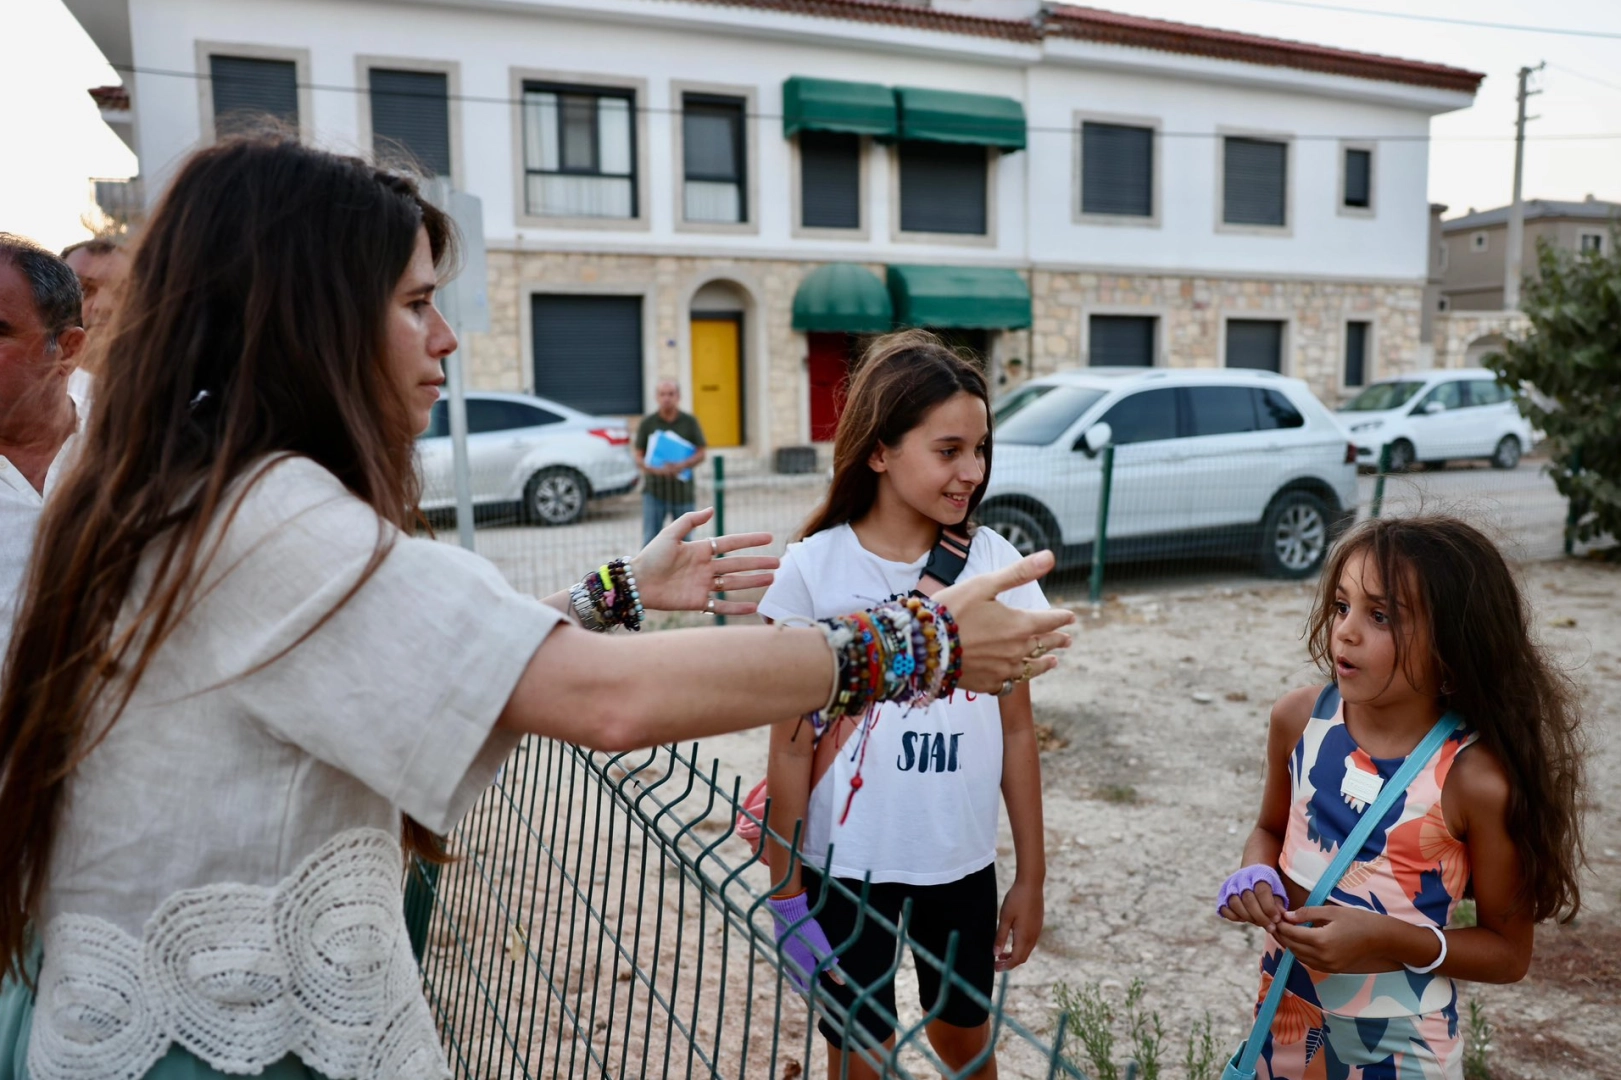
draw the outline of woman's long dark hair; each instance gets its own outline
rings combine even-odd
[[[986,380],[977,366],[945,345],[937,336],[922,330],[903,330],[873,340],[853,374],[835,436],[834,473],[827,495],[801,531],[803,537],[863,518],[877,499],[878,477],[868,462],[879,446],[894,447],[937,406],[960,393],[969,393],[985,403],[988,425],[992,416]],[[992,456],[992,439],[989,427],[984,446],[985,476],[969,498],[965,521],[970,520],[982,499],[989,479]]]
[[[1580,907],[1579,873],[1584,862],[1579,807],[1583,783],[1582,747],[1575,687],[1531,637],[1529,609],[1513,575],[1496,546],[1476,528],[1456,518],[1434,515],[1408,518],[1380,518],[1361,524],[1340,541],[1323,573],[1308,632],[1310,655],[1332,679],[1335,590],[1347,563],[1359,553],[1377,573],[1387,595],[1400,598],[1389,609],[1398,667],[1418,682],[1425,666],[1433,670],[1441,694],[1438,707],[1457,711],[1508,773],[1511,785],[1506,825],[1520,862],[1521,886],[1517,900],[1538,920],[1574,917]],[[1404,621],[1423,618],[1429,632],[1430,650],[1426,657],[1408,654]]]
[[[43,517],[0,692],[0,971],[20,967],[25,926],[46,884],[66,778],[119,716],[159,647],[197,600],[197,588],[219,546],[208,530],[219,520],[230,520],[250,484],[232,486],[275,455],[305,455],[333,473],[378,515],[377,543],[368,567],[339,607],[375,572],[401,526],[415,518],[417,497],[410,413],[385,368],[385,321],[393,295],[425,228],[436,265],[453,255],[453,226],[404,178],[279,136],[227,141],[193,155],[180,169],[136,246],[121,305],[102,342],[102,372],[76,464],[55,491]],[[138,564],[151,556],[154,578],[122,626]],[[432,857],[443,851],[421,825],[406,823],[406,846]]]

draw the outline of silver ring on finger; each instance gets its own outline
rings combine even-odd
[[[709,542],[711,549],[712,558],[719,558],[718,544],[715,538],[710,538]]]
[[[719,592],[725,591],[725,587],[723,577],[718,575],[713,578],[714,591]]]
[[[704,611],[705,614],[714,615],[715,613],[715,599],[712,597],[706,600]]]
[[[1009,679],[1004,681],[1002,688],[998,692],[998,697],[1005,697],[1012,693],[1016,686],[1016,680]]]

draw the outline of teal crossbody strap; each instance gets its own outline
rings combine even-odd
[[[1367,808],[1309,895],[1304,906],[1309,907],[1321,905],[1361,851],[1369,836],[1422,769],[1426,766],[1462,722],[1456,713],[1450,712],[1442,716],[1384,786],[1376,800]],[[1252,1076],[1294,963],[1294,954],[1286,949],[1278,964],[1269,992],[1257,1014],[1254,1025],[1237,1063],[1241,1075]]]

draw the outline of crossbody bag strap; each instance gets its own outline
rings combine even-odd
[[[1442,716],[1384,786],[1375,800],[1364,812],[1309,895],[1304,906],[1313,907],[1324,902],[1361,851],[1369,836],[1420,772],[1461,724],[1461,718],[1455,713],[1449,712]],[[1240,1069],[1253,1073],[1266,1037],[1269,1032],[1295,959],[1291,951],[1286,950],[1279,962],[1266,998],[1257,1013],[1254,1025],[1240,1058]]]
[[[971,539],[965,531],[947,527],[942,527],[938,541],[930,552],[920,577],[916,591],[926,597],[932,597],[955,583],[965,567],[971,546]]]

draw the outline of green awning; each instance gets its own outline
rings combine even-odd
[[[841,132],[891,139],[896,138],[898,129],[896,97],[892,89],[878,84],[851,82],[794,76],[786,80],[783,86],[784,137],[790,138],[802,130]]]
[[[893,302],[896,325],[916,327],[1024,329],[1032,324],[1032,304],[1029,286],[1016,270],[1000,268],[889,265],[888,286]]]
[[[1026,122],[1022,104],[1013,98],[940,90],[901,87],[894,91],[900,110],[900,139],[910,140],[993,146],[1008,150],[1023,150],[1026,146]]]
[[[894,328],[893,309],[889,293],[873,273],[861,266],[848,263],[836,263],[819,267],[806,277],[795,294],[792,310],[792,328],[797,331],[820,331],[858,333],[882,333]]]

